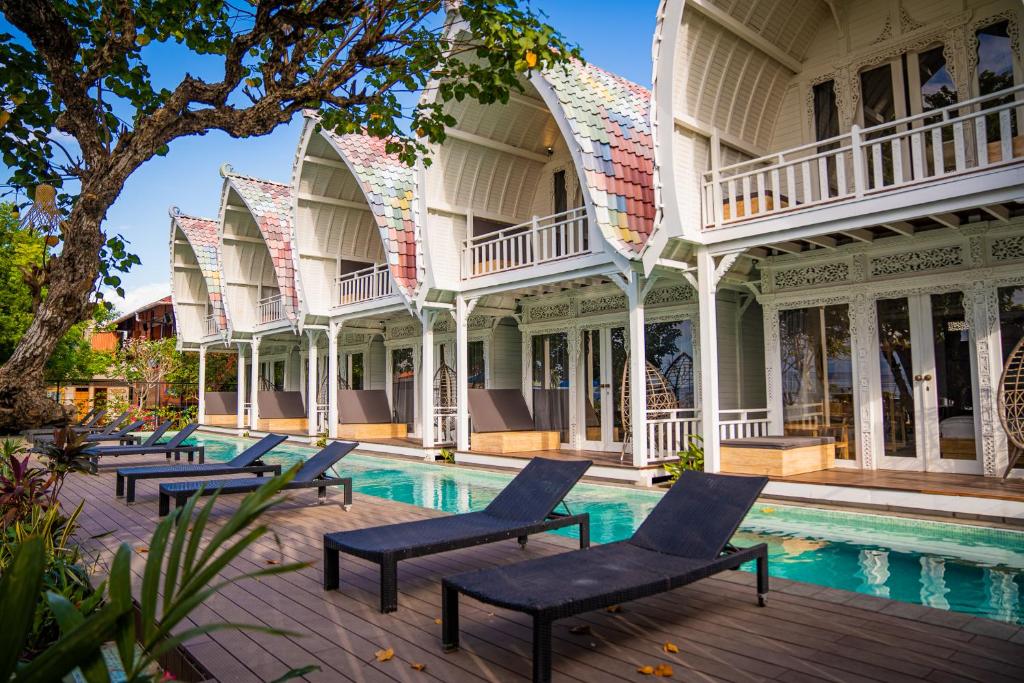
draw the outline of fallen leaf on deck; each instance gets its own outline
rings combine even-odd
[[[606,608],[606,612],[611,613],[619,613],[622,611],[622,607],[619,605],[613,605]]]
[[[375,657],[378,662],[385,662],[390,660],[394,657],[394,652],[392,648],[387,648],[375,652]]]
[[[279,561],[277,560],[269,559],[265,561],[267,565],[278,565]]]
[[[653,675],[655,670],[653,666],[647,665],[636,668],[637,672],[643,675]]]
[[[653,671],[654,675],[658,677],[670,677],[674,674],[672,667],[667,664],[659,664]]]
[[[148,547],[140,546],[141,547],[136,547],[135,550],[140,553],[146,553],[150,550],[149,549]]]
[[[426,669],[426,665],[422,663],[415,662],[410,664],[410,668],[417,671],[422,671]]]
[[[438,625],[441,625],[442,623],[442,619],[440,618],[435,618],[434,623]]]
[[[679,651],[678,646],[671,642],[665,642],[662,647],[663,651],[667,653],[678,653]]]
[[[579,635],[591,634],[591,629],[589,625],[576,625],[569,628],[570,634]]]

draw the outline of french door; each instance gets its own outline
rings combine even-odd
[[[578,407],[579,421],[583,431],[581,443],[584,449],[613,451],[621,448],[624,431],[621,416],[621,386],[623,369],[626,359],[624,327],[583,330],[580,350]]]
[[[878,342],[880,369],[877,388],[881,401],[883,453],[879,465],[887,469],[968,473],[981,473],[975,426],[976,380],[973,348],[960,291],[877,300],[876,305],[878,320]]]

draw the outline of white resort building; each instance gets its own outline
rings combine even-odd
[[[527,77],[506,104],[446,103],[457,124],[431,155],[433,164],[408,168],[371,137],[323,132],[312,115],[306,119],[288,186],[239,175],[225,165],[220,218],[200,220],[172,210],[173,293],[180,345],[200,352],[238,354],[237,390],[200,393],[201,421],[210,428],[359,440],[365,451],[432,459],[445,447],[461,462],[516,468],[538,453],[591,457],[590,476],[649,485],[701,435],[705,470],[749,472],[778,457],[771,490],[778,495],[1006,516],[998,497],[973,507],[949,497],[884,488],[883,476],[915,472],[917,492],[949,486],[948,473],[1003,478],[1009,450],[997,416],[997,390],[1004,357],[1024,333],[1024,11],[1019,1],[663,0],[653,41],[653,92],[582,62]]]

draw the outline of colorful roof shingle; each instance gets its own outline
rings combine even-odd
[[[638,254],[653,231],[656,209],[653,174],[654,164],[650,116],[651,94],[647,89],[589,64],[573,61],[563,69],[557,67],[543,74],[558,99],[581,152],[585,174],[600,228],[607,238],[626,255],[632,257]]]
[[[219,330],[227,330],[226,313],[223,303],[222,272],[219,250],[218,222],[212,219],[189,216],[180,213],[176,208],[172,208],[172,226],[183,233],[194,253],[207,288],[212,310],[218,316]]]
[[[283,298],[288,319],[295,321],[298,302],[295,267],[292,250],[293,234],[292,211],[292,189],[288,185],[232,173],[230,166],[224,166],[222,173],[229,184],[239,195],[249,210],[259,229],[270,255],[279,291]]]
[[[379,230],[392,276],[408,297],[416,292],[418,282],[417,265],[417,252],[418,232],[415,215],[416,201],[416,186],[415,171],[393,154],[386,152],[386,141],[366,135],[358,134],[338,135],[325,129],[322,133],[327,141],[338,151],[362,189]]]

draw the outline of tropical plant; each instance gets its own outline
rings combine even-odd
[[[321,448],[326,448],[328,441],[328,432],[319,432],[317,440],[315,443],[316,447]]]
[[[451,450],[446,448],[442,448],[439,453],[440,460],[446,464],[455,464],[455,453]]]
[[[704,471],[704,457],[703,440],[701,436],[695,434],[690,436],[686,450],[679,453],[679,460],[665,463],[664,468],[669,475],[672,482],[676,482],[685,470]]]
[[[96,589],[104,598],[88,612],[54,591],[43,596],[60,626],[60,639],[29,662],[17,665],[31,627],[32,614],[41,593],[45,553],[43,540],[34,536],[20,544],[7,571],[0,578],[0,613],[5,615],[4,638],[0,639],[0,681],[17,683],[57,681],[78,668],[88,681],[108,681],[113,671],[124,671],[117,679],[132,683],[154,681],[154,664],[160,656],[188,640],[217,630],[240,629],[280,635],[295,635],[257,624],[209,623],[186,628],[183,623],[196,607],[225,587],[241,581],[296,571],[307,563],[286,563],[220,576],[231,562],[269,532],[257,519],[276,503],[275,496],[296,474],[298,465],[246,496],[235,513],[223,524],[212,528],[208,523],[218,495],[214,494],[194,516],[201,493],[194,495],[186,505],[165,518],[156,528],[150,541],[138,598],[141,628],[136,628],[132,602],[131,549],[126,543],[116,551],[107,581]],[[313,668],[307,667],[293,673],[308,673]]]
[[[42,420],[53,402],[43,401],[43,368],[57,342],[72,325],[87,318],[103,284],[124,296],[120,274],[139,262],[119,236],[105,235],[102,221],[133,173],[155,156],[167,155],[172,141],[220,130],[237,139],[266,134],[310,108],[318,109],[323,127],[341,133],[364,132],[387,141],[386,148],[411,165],[455,123],[446,102],[471,98],[484,103],[507,102],[511,92],[524,90],[520,74],[557,65],[580,52],[518,0],[461,0],[458,18],[467,31],[451,37],[443,13],[447,0],[368,0],[364,2],[265,0],[246,2],[72,2],[68,0],[0,0],[0,11],[20,35],[0,34],[0,98],[3,110],[0,148],[16,191],[31,191],[38,203],[41,188],[51,184],[62,192],[49,200],[61,210],[46,234],[59,246],[35,275],[39,296],[33,319],[0,374],[0,428]],[[148,59],[169,50],[184,59],[196,53],[213,66],[214,79],[182,71],[180,81],[154,85]],[[409,108],[406,93],[433,86],[437,96]],[[77,195],[64,194],[65,180]]]
[[[97,466],[91,447],[96,445],[86,441],[86,434],[65,427],[55,429],[53,440],[38,444],[34,449],[46,463],[46,468],[54,478],[51,494],[52,500],[56,503],[67,475],[73,472],[96,474]]]
[[[55,477],[42,468],[31,465],[29,455],[21,458],[14,454],[6,455],[6,461],[0,471],[0,525],[5,527],[31,514],[34,508],[45,508],[54,504],[53,492]]]

